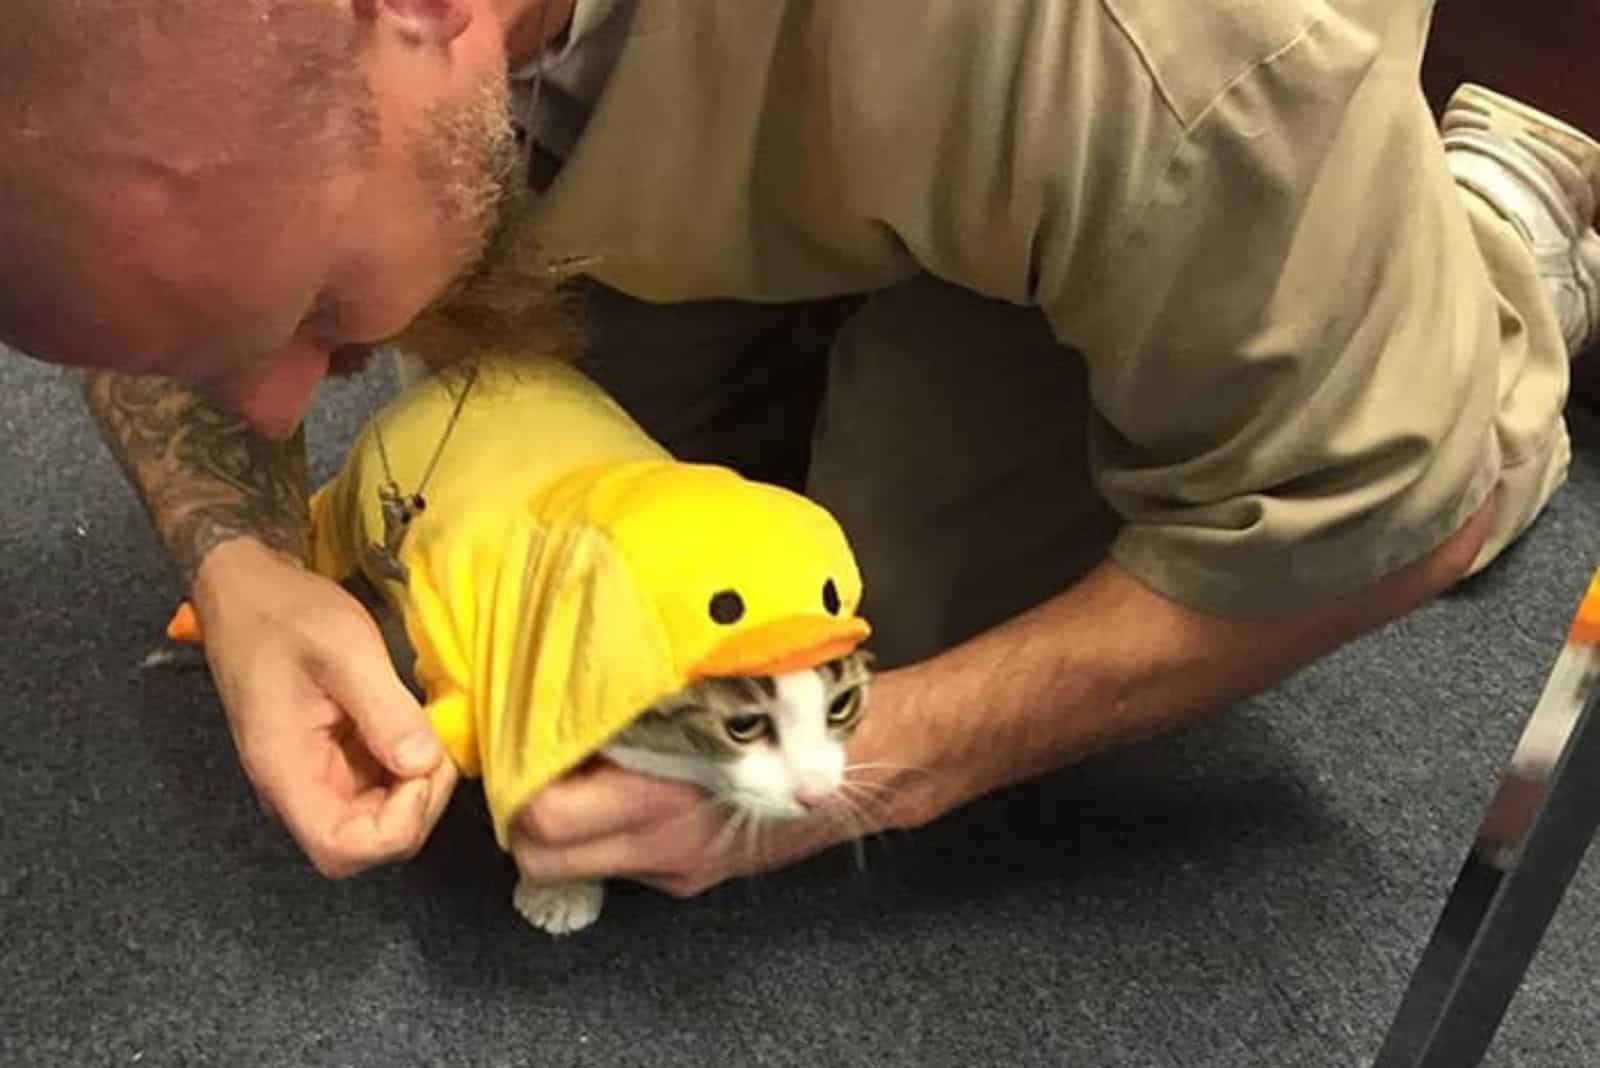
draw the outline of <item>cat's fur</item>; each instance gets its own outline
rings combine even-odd
[[[872,658],[864,649],[814,668],[783,675],[719,678],[698,683],[652,706],[601,751],[606,758],[631,771],[695,784],[728,812],[730,833],[759,832],[761,824],[798,818],[836,799],[845,783],[845,745],[863,719]],[[597,881],[540,882],[523,876],[514,891],[514,906],[531,925],[558,936],[586,928],[600,916],[603,886]]]

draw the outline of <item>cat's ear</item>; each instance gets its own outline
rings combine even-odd
[[[872,652],[864,648],[859,648],[835,661],[836,681],[842,686],[855,686],[864,685],[869,679],[876,663],[876,658]]]

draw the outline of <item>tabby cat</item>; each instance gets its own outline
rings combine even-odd
[[[697,683],[653,705],[602,750],[604,757],[629,770],[697,785],[730,814],[728,833],[756,835],[763,824],[798,818],[842,799],[841,816],[859,802],[849,800],[845,745],[861,722],[872,663],[871,653],[859,651],[810,669],[782,675],[714,678]],[[514,905],[531,925],[552,934],[567,934],[591,925],[599,916],[603,893],[601,882],[539,882],[523,877],[515,888]]]

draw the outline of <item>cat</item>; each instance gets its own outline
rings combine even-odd
[[[729,813],[729,834],[758,833],[763,824],[800,818],[844,799],[849,810],[845,746],[863,721],[873,661],[871,653],[863,649],[813,668],[780,675],[712,678],[696,683],[652,705],[600,750],[603,757],[628,770],[697,785]],[[521,876],[512,897],[517,912],[531,925],[552,935],[568,935],[594,924],[602,910],[603,884],[597,881],[542,882]]]

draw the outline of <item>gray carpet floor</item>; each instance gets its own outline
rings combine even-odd
[[[1484,578],[1200,728],[991,798],[919,832],[874,840],[861,871],[847,849],[683,903],[618,886],[597,929],[559,943],[528,930],[507,906],[514,874],[482,823],[481,798],[463,790],[420,859],[347,882],[322,881],[256,805],[238,769],[214,694],[203,674],[135,670],[176,595],[140,508],[54,371],[0,355],[0,1065],[31,1066],[789,1065],[1352,1066],[1369,1064],[1600,549],[1600,423],[1579,413],[1573,480],[1524,543]],[[1599,1061],[1600,868],[1591,854],[1565,901],[1490,1054],[1489,1065],[1557,1068]],[[326,472],[382,381],[331,388],[312,419],[318,472]]]

